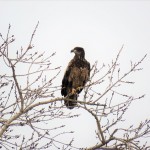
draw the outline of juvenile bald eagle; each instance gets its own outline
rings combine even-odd
[[[85,53],[83,48],[79,47],[76,47],[70,51],[75,53],[75,54],[74,58],[70,61],[67,68],[62,81],[61,95],[69,99],[72,99],[72,101],[65,100],[64,102],[67,108],[71,109],[75,107],[77,103],[76,101],[77,101],[78,94],[81,92],[89,78],[90,74],[90,64],[85,58]]]

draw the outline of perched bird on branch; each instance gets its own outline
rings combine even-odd
[[[71,52],[75,53],[75,54],[74,58],[70,61],[67,68],[62,81],[61,95],[70,100],[65,100],[64,102],[67,108],[72,109],[76,106],[77,102],[77,99],[78,95],[83,89],[90,76],[90,64],[85,58],[85,52],[83,48],[79,47],[75,47]]]

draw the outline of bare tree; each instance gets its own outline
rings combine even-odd
[[[91,77],[91,81],[92,81],[90,84],[95,84],[89,88],[92,88],[88,89],[89,87],[87,87],[86,93],[90,92],[91,90],[96,84],[102,83],[108,81],[105,87],[101,94],[98,89],[98,91],[96,91],[92,90],[91,94],[92,103],[98,102],[102,102],[106,105],[102,108],[97,107],[95,108],[87,108],[89,107],[85,106],[82,108],[86,110],[94,117],[97,124],[97,138],[98,138],[100,142],[94,146],[90,148],[86,148],[89,150],[92,149],[96,149],[104,147],[108,147],[105,149],[128,150],[141,150],[150,148],[150,146],[146,146],[147,142],[141,145],[140,140],[143,136],[148,138],[150,134],[150,120],[147,119],[141,122],[138,126],[132,125],[131,125],[127,128],[121,128],[118,127],[120,123],[125,122],[124,118],[123,118],[128,109],[132,102],[144,98],[145,95],[141,95],[137,97],[135,97],[126,93],[121,93],[119,89],[124,85],[122,84],[133,84],[135,83],[131,81],[127,81],[126,78],[129,74],[142,70],[142,68],[138,68],[141,63],[142,63],[146,56],[146,55],[139,61],[136,63],[131,62],[131,65],[129,70],[121,75],[119,61],[120,54],[123,48],[122,46],[116,58],[108,68],[108,71],[99,79],[93,82],[93,81],[92,78],[98,73],[99,73],[104,66],[98,70],[96,66],[97,65],[94,65],[93,74]],[[116,99],[116,98],[119,99],[119,103],[115,103]],[[97,96],[94,101],[93,98],[93,94]]]
[[[57,139],[59,136],[73,133],[73,131],[63,131],[65,124],[59,124],[56,126],[52,127],[51,124],[56,121],[73,117],[78,117],[78,114],[72,114],[62,110],[66,107],[62,102],[65,98],[57,96],[60,91],[60,85],[56,85],[55,82],[60,72],[60,66],[54,67],[52,61],[55,53],[47,55],[45,52],[40,53],[34,49],[32,42],[39,23],[38,22],[33,32],[31,38],[27,47],[16,51],[15,53],[10,50],[10,46],[15,40],[14,36],[10,36],[10,24],[9,26],[6,38],[1,35],[0,56],[1,69],[0,80],[0,122],[1,126],[0,131],[0,148],[7,149],[45,149],[51,147],[55,147],[61,149],[82,149],[72,143],[76,140],[73,138],[66,141],[61,141]],[[146,54],[142,59],[135,63],[131,62],[131,65],[126,73],[121,72],[119,61],[120,56],[123,46],[114,61],[107,66],[103,64],[101,68],[98,69],[97,62],[94,63],[91,69],[91,76],[88,83],[84,88],[83,96],[78,101],[77,109],[84,109],[95,118],[97,126],[96,138],[98,139],[98,143],[91,147],[83,148],[84,149],[91,150],[98,149],[141,150],[150,148],[146,143],[141,143],[139,139],[149,137],[150,132],[150,120],[144,120],[137,126],[131,125],[127,128],[118,127],[120,123],[125,122],[124,115],[132,102],[144,98],[144,94],[136,97],[127,93],[122,93],[118,90],[125,84],[134,84],[134,82],[128,81],[125,78],[130,74],[142,70],[139,66],[145,60]],[[121,100],[119,102],[115,102],[116,98]],[[99,91],[99,86],[103,87]],[[26,134],[27,130],[29,134]]]

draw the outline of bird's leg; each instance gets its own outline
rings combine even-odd
[[[72,88],[71,94],[74,95],[72,94],[76,94],[76,89]]]
[[[70,91],[68,95],[68,96],[75,95],[76,94],[76,90],[73,88],[71,89],[70,90]]]
[[[76,89],[72,88],[70,94],[73,95],[78,93],[84,88],[82,86],[77,88]]]

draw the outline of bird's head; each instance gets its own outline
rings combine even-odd
[[[75,53],[75,57],[76,56],[83,59],[85,57],[85,53],[83,48],[81,47],[76,47],[72,50],[70,51]]]

